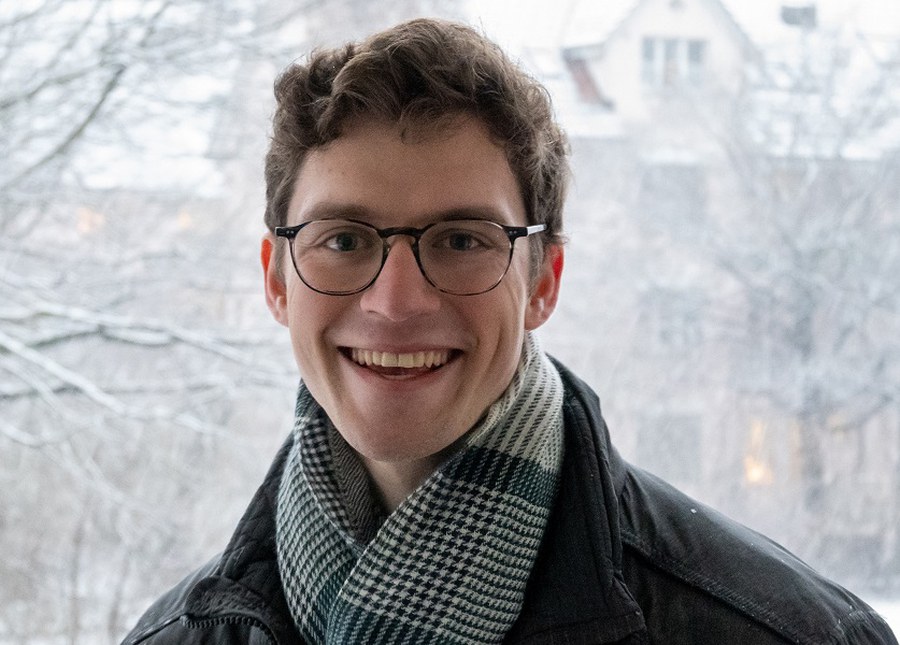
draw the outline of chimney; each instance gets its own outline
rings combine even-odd
[[[814,29],[817,24],[817,10],[815,2],[807,2],[803,3],[786,3],[781,6],[781,19],[787,25],[807,29]]]

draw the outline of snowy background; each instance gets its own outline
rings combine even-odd
[[[900,7],[895,0],[795,2],[722,0],[492,1],[434,0],[296,0],[27,0],[0,3],[0,489],[0,644],[115,643],[158,593],[221,549],[289,427],[296,376],[286,336],[264,308],[257,254],[263,213],[262,169],[273,80],[281,68],[317,44],[337,44],[416,14],[467,20],[496,39],[547,85],[572,144],[575,175],[567,212],[567,265],[560,307],[542,333],[544,344],[599,391],[615,442],[626,457],[674,482],[691,494],[778,540],[875,606],[900,631],[900,181]]]

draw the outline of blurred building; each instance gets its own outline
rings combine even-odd
[[[900,12],[887,3],[802,2],[691,0],[640,0],[597,3],[574,1],[558,49],[527,49],[523,55],[551,89],[562,121],[572,137],[576,176],[569,214],[570,253],[561,311],[550,327],[553,349],[598,386],[618,445],[631,459],[780,540],[835,575],[872,586],[895,584],[900,576],[900,399],[900,295],[898,291],[900,228]]]

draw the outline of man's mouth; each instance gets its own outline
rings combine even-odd
[[[402,353],[356,348],[349,348],[345,353],[354,362],[359,365],[373,370],[381,374],[389,376],[411,376],[438,369],[450,361],[454,353],[451,349],[429,350]]]

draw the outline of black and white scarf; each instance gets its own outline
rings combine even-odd
[[[520,365],[508,389],[464,440],[464,445],[386,518],[382,517],[364,467],[302,383],[298,395],[293,444],[279,490],[276,539],[280,571],[287,601],[301,635],[310,643],[443,643],[500,643],[521,612],[525,588],[543,536],[557,486],[562,455],[562,384],[557,371],[529,333]]]

